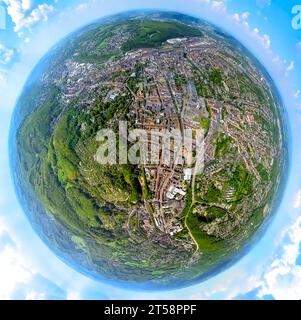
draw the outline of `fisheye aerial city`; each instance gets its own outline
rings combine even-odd
[[[185,286],[204,279],[223,270],[223,266],[234,262],[253,242],[270,219],[283,182],[287,159],[285,126],[283,122],[283,106],[276,87],[266,71],[256,58],[235,39],[215,26],[196,18],[174,12],[146,11],[127,13],[103,19],[77,31],[53,48],[40,62],[31,75],[17,104],[11,131],[11,154],[14,181],[19,198],[26,213],[37,232],[57,255],[86,274],[98,279],[113,279],[153,288]],[[116,154],[124,143],[131,150],[129,156],[141,160],[134,163]],[[181,143],[186,132],[190,132],[191,148],[177,144],[177,131]],[[103,159],[110,155],[111,148],[115,162],[103,163]],[[104,138],[100,133],[109,131],[117,134]],[[163,146],[166,133],[170,143],[168,149]],[[204,143],[197,144],[200,131]],[[125,129],[119,133],[122,123]]]

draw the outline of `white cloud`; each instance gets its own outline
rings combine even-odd
[[[47,21],[49,15],[55,10],[53,6],[46,3],[34,5],[32,1],[28,0],[4,0],[7,6],[7,11],[16,27],[13,29],[17,32],[24,28],[29,28],[41,21]]]
[[[261,44],[265,49],[269,49],[271,45],[271,43],[270,36],[266,34],[261,34],[261,33],[258,27],[254,28],[252,33],[253,35]]]
[[[30,291],[30,292],[26,294],[25,299],[26,300],[45,300],[45,293],[41,293],[33,291]]]
[[[22,0],[22,9],[25,10],[25,11],[30,9],[32,5],[32,1],[30,0]]]
[[[19,283],[24,283],[29,282],[33,274],[33,271],[31,271],[26,267],[24,262],[22,258],[18,253],[15,247],[7,243],[0,252],[0,284],[1,282],[0,291],[0,299],[10,299],[15,287]],[[0,219],[0,235],[7,231],[3,221]]]
[[[230,19],[244,28],[252,37],[256,39],[256,41],[260,43],[266,50],[270,50],[271,44],[271,40],[269,35],[264,33],[260,32],[259,28],[255,27],[253,30],[250,26],[248,20],[250,16],[250,12],[246,11],[242,13],[235,13],[230,16]],[[209,3],[212,10],[222,12],[228,15],[227,9],[227,5],[226,0],[222,1],[200,0],[196,0],[199,2],[204,2]],[[259,0],[257,4],[261,6],[265,6],[270,5],[271,2],[267,0]]]
[[[242,14],[236,13],[233,14],[231,18],[233,18],[231,19],[238,23],[241,22],[243,23],[249,18],[250,14],[249,12],[243,12]]]
[[[211,4],[211,8],[216,11],[226,11],[226,6],[225,1],[212,1]]]
[[[301,240],[301,216],[296,221],[287,231],[285,235],[288,239],[287,244],[284,244],[281,254],[276,255],[274,260],[263,276],[262,286],[259,293],[259,297],[269,294],[274,296],[275,299],[292,299],[301,300],[301,266],[296,265],[296,260],[300,254],[299,247]],[[301,202],[297,204],[300,206]]]
[[[248,22],[248,17],[249,19],[250,13],[247,11],[241,14],[237,13],[234,13],[231,17],[232,21],[241,26],[258,42],[266,49],[270,49],[271,43],[270,36],[266,34],[262,34],[259,29],[259,28],[256,27],[252,30]]]
[[[300,90],[296,90],[293,96],[294,96],[295,99],[299,98],[301,91]],[[300,193],[300,205],[301,203],[301,191]]]
[[[67,292],[47,276],[44,276],[39,270],[39,266],[36,270],[36,262],[33,262],[25,251],[24,252],[23,243],[19,238],[12,236],[12,228],[5,219],[1,217],[4,215],[0,212],[0,298],[5,300],[12,299],[40,300],[47,299],[65,299],[67,296]],[[70,283],[70,299],[76,299],[76,294],[77,290],[72,289],[72,281],[71,279],[67,282]],[[40,258],[42,259],[43,253],[39,251]],[[64,279],[68,279],[67,275]],[[57,279],[57,274],[55,279]]]
[[[242,19],[245,20],[249,18],[250,14],[249,12],[243,12],[241,16]]]
[[[298,193],[297,193],[294,205],[294,209],[298,209],[301,208],[301,191],[300,189]],[[298,96],[300,93],[300,91],[298,91]]]
[[[232,19],[236,22],[240,22],[241,20],[241,18],[239,14],[237,13],[235,13],[232,15]]]
[[[292,71],[294,68],[294,61],[291,61],[287,67],[286,70],[288,72]]]
[[[15,50],[11,48],[7,48],[5,45],[0,42],[0,64],[4,64],[5,65],[9,64],[12,60],[15,54]]]

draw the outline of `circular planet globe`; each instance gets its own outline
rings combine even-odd
[[[16,106],[11,127],[11,164],[16,190],[23,207],[34,228],[51,249],[63,260],[76,269],[94,278],[114,281],[118,284],[134,283],[144,288],[168,288],[188,285],[205,279],[223,270],[244,253],[263,231],[277,205],[283,184],[286,165],[286,133],[281,101],[272,80],[259,62],[236,40],[219,29],[198,19],[177,13],[148,11],[123,14],[101,20],[79,30],[55,46],[38,64],[31,75]],[[190,131],[190,143],[181,145]]]

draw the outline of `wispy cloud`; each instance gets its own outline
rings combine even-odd
[[[226,11],[226,5],[225,1],[211,1],[211,7],[213,10],[220,11]]]
[[[265,49],[270,49],[271,45],[271,40],[269,35],[267,34],[262,34],[259,29],[257,27],[252,30],[252,34],[262,45]]]
[[[294,61],[291,61],[288,65],[286,69],[287,72],[289,72],[293,70],[294,68]]]
[[[4,65],[8,65],[12,60],[15,55],[15,50],[11,48],[6,47],[3,43],[0,42],[0,64]]]
[[[256,4],[260,7],[262,8],[265,7],[270,6],[272,1],[270,0],[256,0]]]

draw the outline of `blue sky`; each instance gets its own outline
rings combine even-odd
[[[299,142],[301,123],[301,79],[298,71],[301,70],[301,30],[293,30],[291,23],[293,16],[291,12],[294,5],[301,4],[301,0],[284,1],[280,0],[185,0],[152,1],[142,0],[112,0],[108,1],[96,0],[63,0],[0,0],[0,7],[5,8],[6,14],[6,28],[1,30],[3,23],[0,9],[0,217],[0,298],[9,299],[143,299],[270,299],[301,299],[301,257],[300,253],[301,233],[301,171],[298,166],[301,161],[301,150]],[[245,44],[266,67],[274,79],[282,95],[289,118],[291,129],[292,148],[289,181],[282,203],[274,220],[261,240],[246,256],[230,268],[205,282],[185,289],[162,292],[145,292],[122,289],[91,280],[71,269],[62,262],[47,248],[33,231],[16,200],[10,178],[7,145],[10,118],[16,100],[31,70],[39,60],[56,42],[75,29],[101,16],[136,8],[165,8],[188,13],[192,15],[202,17],[224,28]]]

